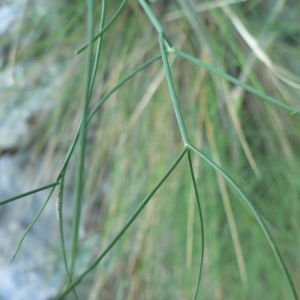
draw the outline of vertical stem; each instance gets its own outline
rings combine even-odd
[[[164,44],[164,37],[162,32],[160,32],[159,35],[159,39],[162,57],[163,64],[165,69],[166,75],[167,80],[172,100],[173,106],[182,138],[185,146],[189,143],[187,134],[184,122],[181,113],[179,106],[177,97],[171,72]]]
[[[58,207],[57,208],[57,214],[59,222],[59,226],[60,236],[61,246],[62,250],[63,260],[68,279],[67,283],[70,284],[72,283],[72,279],[69,270],[67,259],[65,244],[64,232],[63,221],[63,204],[64,184],[64,180],[65,172],[63,172],[61,178],[61,180],[59,192],[57,202]],[[76,292],[75,288],[73,288],[73,293],[76,300],[78,300],[79,299]]]
[[[199,217],[201,232],[201,256],[199,265],[199,269],[196,287],[193,300],[196,300],[197,298],[198,293],[200,284],[202,269],[203,265],[204,251],[204,228],[203,219],[200,201],[197,186],[195,177],[191,158],[190,149],[188,151],[188,161],[191,174],[192,181],[195,193]]]
[[[78,247],[79,229],[81,214],[81,200],[83,192],[84,186],[84,163],[86,140],[86,134],[87,130],[85,125],[87,117],[91,82],[92,59],[93,53],[92,41],[93,39],[93,0],[87,0],[88,16],[88,40],[90,45],[88,54],[87,59],[87,73],[86,88],[85,99],[83,104],[82,113],[80,132],[79,156],[78,160],[76,176],[76,181],[74,203],[74,207],[73,218],[74,216],[72,239],[71,259],[70,266],[70,276],[72,276],[77,255]]]

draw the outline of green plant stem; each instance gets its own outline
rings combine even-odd
[[[234,181],[231,177],[227,174],[215,163],[209,158],[201,151],[192,144],[188,144],[187,146],[196,153],[224,177],[224,179],[228,181],[240,195],[252,212],[263,232],[270,246],[273,251],[276,258],[291,289],[294,299],[298,299],[296,290],[293,283],[289,273],[278,249],[275,242],[272,237],[265,223],[257,210],[242,190]]]
[[[140,5],[142,6],[149,19],[157,31],[159,33],[163,32],[163,29],[155,15],[153,13],[151,9],[145,0],[139,0]]]
[[[39,192],[43,190],[50,189],[48,188],[54,187],[60,184],[60,183],[61,182],[57,181],[53,183],[39,188],[34,190],[29,191],[25,193],[17,195],[17,196],[12,197],[0,202],[0,206],[1,206],[8,203],[25,197]]]
[[[250,86],[239,80],[219,70],[213,66],[206,63],[190,55],[175,48],[172,48],[170,51],[174,52],[177,55],[187,60],[205,68],[225,79],[243,88],[248,91],[269,102],[290,112],[294,112],[296,109],[279,101],[274,98],[263,93]]]
[[[163,33],[163,29],[158,20],[149,6],[145,0],[139,0],[139,2],[143,8],[149,19],[152,24],[155,28],[158,33]],[[166,36],[164,36],[164,42],[169,50],[169,48],[172,48],[172,44]]]
[[[62,250],[63,260],[68,280],[67,285],[72,283],[72,278],[70,273],[69,270],[67,259],[66,251],[64,234],[63,219],[63,213],[64,185],[64,179],[65,173],[63,173],[61,179],[60,190],[59,188],[58,200],[57,198],[59,208],[57,213],[58,215],[59,224],[60,238],[61,246]],[[72,288],[74,296],[77,300],[79,299],[77,294],[75,288]]]
[[[171,166],[167,171],[162,178],[145,198],[123,227],[116,236],[111,242],[85,271],[75,279],[71,285],[66,288],[60,295],[55,298],[55,300],[61,299],[75,286],[80,283],[80,282],[90,271],[94,269],[107,254],[127,230],[140,213],[151,199],[156,192],[173,171],[178,164],[186,153],[188,149],[185,146]]]
[[[89,97],[91,93],[90,89],[91,85],[91,74],[93,58],[93,47],[90,47],[87,57],[87,71],[86,88],[85,99],[83,103],[81,122],[80,131],[80,138],[79,153],[77,169],[75,190],[73,219],[72,240],[71,258],[70,267],[70,276],[72,277],[76,260],[78,248],[79,229],[81,216],[82,197],[83,193],[84,185],[84,160],[85,156],[86,136],[86,125],[85,127],[88,111]],[[93,33],[93,0],[87,0],[88,20],[88,39],[90,44],[92,45]]]
[[[197,280],[196,287],[193,299],[196,300],[198,295],[201,277],[202,269],[203,265],[204,251],[205,242],[204,235],[204,228],[202,212],[199,196],[195,177],[191,157],[190,148],[188,151],[188,161],[192,180],[193,186],[195,193],[197,205],[199,216],[200,227],[201,233],[201,254],[200,259],[198,276]]]
[[[96,51],[94,64],[92,73],[90,86],[89,97],[89,104],[90,102],[93,90],[97,72],[97,70],[99,63],[100,54],[102,46],[103,35],[101,35],[98,39],[98,41]],[[105,20],[106,6],[106,0],[103,0],[102,3],[101,15],[100,20],[100,29],[99,27],[100,33],[102,29],[103,30]]]
[[[43,205],[39,211],[36,215],[34,219],[31,223],[27,228],[19,242],[14,253],[10,262],[10,264],[13,262],[16,256],[19,251],[22,244],[25,238],[36,222],[40,216],[50,199],[54,191],[55,187],[56,186],[53,186],[51,191]]]
[[[98,67],[102,43],[103,34],[98,39],[93,69],[91,75],[92,55],[93,55],[92,46],[90,48],[88,59],[88,71],[87,78],[86,97],[83,110],[82,122],[81,120],[80,124],[80,129],[77,133],[74,145],[74,150],[77,140],[78,134],[80,133],[82,137],[81,141],[80,154],[80,160],[79,165],[77,187],[75,196],[74,225],[73,230],[72,251],[72,255],[70,267],[70,271],[69,273],[64,245],[64,241],[62,240],[62,244],[65,263],[66,270],[68,275],[69,281],[71,284],[72,275],[76,258],[79,231],[81,202],[80,199],[82,195],[83,189],[84,156],[85,154],[85,143],[87,126],[87,121],[88,107],[91,100],[93,90]],[[90,35],[89,36],[90,44],[92,44],[93,21],[92,14],[93,10],[92,5],[92,1],[90,1],[89,28],[88,30]],[[102,0],[102,6],[100,24],[100,31],[103,29],[105,20],[106,4],[106,0]],[[62,222],[60,222],[61,238],[63,239],[63,231]],[[77,298],[75,289],[74,293]],[[73,151],[69,154],[71,155]]]
[[[184,145],[186,145],[190,142],[188,142],[188,138],[185,126],[181,113],[179,106],[172,76],[164,44],[164,37],[162,32],[160,32],[159,35],[159,40],[163,63],[169,88],[172,101],[174,110],[183,141]]]
[[[94,42],[106,32],[115,21],[117,18],[121,13],[125,6],[128,1],[129,0],[124,0],[119,7],[115,14],[108,23],[95,37],[91,39],[91,41],[83,46],[75,52],[75,54],[79,54],[82,52],[90,45]]]

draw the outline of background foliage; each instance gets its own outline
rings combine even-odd
[[[299,238],[300,191],[299,180],[299,117],[265,101],[209,71],[172,54],[168,56],[179,103],[190,141],[226,171],[240,186],[261,214],[280,251],[296,287],[300,281]],[[75,275],[81,273],[114,237],[142,200],[162,177],[182,149],[182,140],[175,116],[162,62],[158,60],[143,70],[116,91],[96,114],[88,126],[85,147],[84,190],[82,198],[79,251]],[[296,22],[300,9],[298,1],[274,1],[260,0],[242,1],[229,5],[230,1],[196,2],[179,0],[175,1],[158,1],[150,5],[167,36],[174,46],[292,107],[299,108],[299,27]],[[191,299],[194,293],[201,255],[201,234],[194,192],[186,156],[180,163],[125,234],[101,263],[75,288],[80,299]],[[15,60],[9,59],[4,67],[13,69],[16,63],[30,64],[21,81],[29,88],[23,98],[29,97],[34,89],[55,80],[44,106],[32,118],[32,134],[19,150],[29,149],[33,160],[39,163],[45,171],[38,174],[40,182],[54,183],[80,122],[82,102],[85,94],[86,51],[79,55],[73,53],[86,42],[87,7],[85,1],[49,1],[35,10],[27,3],[18,38],[8,35],[0,42],[9,55],[16,44]],[[260,227],[235,190],[230,187],[216,171],[196,154],[192,154],[192,158],[203,216],[205,239],[204,261],[198,299],[292,299],[292,295]],[[122,12],[108,31],[103,35],[99,66],[90,105],[90,109],[123,78],[147,60],[161,52],[156,31],[138,1],[128,1]],[[67,170],[64,206],[67,255],[70,247],[71,224],[74,218],[71,206],[76,177],[76,162],[80,158],[74,155]],[[122,2],[108,0],[105,18],[107,24]],[[101,10],[101,1],[94,1],[94,35],[98,32]],[[58,230],[49,237],[60,256]],[[15,89],[20,87],[17,73]],[[34,162],[31,166],[33,174],[37,167]]]

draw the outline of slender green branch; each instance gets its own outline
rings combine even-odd
[[[154,62],[160,59],[161,59],[162,56],[161,55],[157,55],[136,69],[118,83],[113,89],[108,92],[94,108],[90,113],[87,119],[87,125],[91,120],[92,118],[95,114],[100,108],[109,98],[112,94],[118,90],[121,86],[138,73],[150,65]]]
[[[152,24],[155,28],[158,33],[163,33],[163,29],[155,15],[147,3],[147,1],[143,0],[139,0],[139,2],[143,8],[148,17]],[[169,50],[171,48],[173,47],[170,41],[169,40],[165,35],[164,38],[164,42]]]
[[[73,220],[72,239],[71,261],[70,264],[70,274],[72,278],[72,276],[77,255],[78,248],[79,228],[81,215],[82,197],[84,186],[84,162],[85,158],[86,136],[86,125],[85,127],[88,111],[89,97],[91,94],[90,86],[91,88],[91,74],[93,59],[93,47],[90,47],[87,57],[87,70],[86,88],[85,99],[83,103],[81,122],[80,133],[80,138],[79,155],[77,167],[76,182],[75,188]],[[87,0],[88,20],[88,39],[90,44],[92,45],[93,33],[93,0]]]
[[[163,29],[158,20],[145,0],[139,0],[140,5],[142,6],[149,19],[159,34],[163,32]]]
[[[94,42],[106,32],[115,21],[121,13],[125,6],[128,1],[129,0],[123,0],[123,1],[119,7],[115,14],[104,28],[93,38],[92,38],[91,42],[88,43],[83,46],[75,52],[75,54],[79,54],[82,52],[90,45]]]
[[[177,120],[178,124],[180,130],[184,145],[186,145],[190,142],[188,142],[188,138],[185,126],[181,113],[179,106],[177,97],[171,72],[168,60],[166,51],[164,45],[164,38],[163,33],[159,33],[159,39],[162,58],[163,63],[169,88],[171,97],[172,99],[173,106]]]
[[[178,164],[186,153],[188,148],[184,147],[174,162],[159,182],[155,186],[149,194],[145,198],[123,227],[111,242],[85,271],[74,280],[72,284],[68,287],[58,296],[54,299],[61,299],[75,286],[80,283],[80,282],[89,272],[93,270],[114,246],[127,230],[140,213],[151,199],[156,192],[173,171]]]
[[[75,198],[74,221],[73,233],[72,246],[72,254],[70,268],[70,272],[69,272],[67,263],[65,250],[63,238],[63,229],[62,222],[60,222],[61,237],[66,270],[69,278],[69,283],[72,283],[72,276],[74,265],[76,258],[78,238],[79,230],[81,201],[80,199],[82,195],[83,189],[83,177],[84,165],[85,145],[86,133],[87,127],[83,125],[87,123],[88,107],[91,99],[98,67],[102,43],[103,36],[99,37],[96,51],[93,69],[91,74],[93,52],[91,46],[89,52],[87,65],[88,64],[87,82],[86,93],[86,97],[84,105],[82,118],[82,122],[80,122],[80,129],[77,133],[75,139],[74,148],[77,141],[78,134],[81,133],[80,156],[80,160],[78,170],[77,181]],[[89,7],[90,7],[89,24],[89,36],[90,44],[92,44],[93,20],[92,15],[93,9],[91,0]],[[100,24],[100,31],[103,29],[105,20],[106,4],[106,0],[102,0],[102,6]],[[75,297],[77,298],[76,291],[74,290]],[[71,151],[70,155],[73,153]]]
[[[290,112],[295,112],[296,109],[279,101],[274,98],[263,93],[250,86],[235,78],[221,71],[213,66],[206,63],[190,55],[175,48],[174,49],[173,47],[172,52],[179,56],[207,69],[225,79],[243,88],[248,91],[269,102]]]
[[[61,182],[58,196],[56,206],[57,204],[57,215],[59,223],[60,239],[62,251],[63,259],[64,264],[67,276],[68,279],[67,284],[68,285],[72,283],[72,278],[70,273],[69,270],[67,259],[66,251],[64,234],[63,219],[63,213],[64,185],[64,179],[65,173],[63,173],[61,178]],[[73,293],[74,295],[77,300],[79,299],[77,294],[75,288],[73,288]]]
[[[252,203],[241,189],[228,174],[227,174],[215,163],[209,158],[201,151],[197,148],[191,144],[186,145],[196,153],[224,177],[224,179],[228,181],[240,195],[252,212],[257,221],[261,228],[270,246],[273,251],[276,258],[290,287],[294,297],[294,299],[298,299],[296,290],[293,283],[289,273],[278,249],[275,242],[272,237],[265,223],[257,210]]]
[[[101,52],[103,36],[101,35],[98,40],[96,51],[95,58],[91,80],[89,91],[89,104],[90,102],[94,86],[97,70],[99,64],[100,52]],[[105,20],[106,6],[106,0],[103,0],[102,3],[102,7],[100,21],[100,33],[102,29],[103,30]]]
[[[19,251],[22,244],[25,238],[36,222],[40,216],[50,199],[54,191],[55,187],[56,186],[52,186],[51,192],[49,193],[48,197],[39,211],[36,215],[34,219],[31,223],[27,228],[19,242],[15,251],[13,255],[10,263],[12,263],[14,260],[16,256]]]
[[[45,190],[60,184],[60,182],[58,181],[51,184],[41,187],[37,189],[26,192],[27,193],[20,194],[16,196],[12,197],[0,202],[0,206],[1,206],[8,203],[25,197],[39,192],[43,190]]]
[[[200,201],[197,186],[195,177],[191,158],[190,149],[188,151],[188,161],[192,180],[195,193],[198,211],[199,215],[199,219],[201,231],[201,255],[200,259],[198,276],[197,281],[196,287],[193,300],[196,300],[198,295],[202,271],[204,254],[204,228],[203,219]]]

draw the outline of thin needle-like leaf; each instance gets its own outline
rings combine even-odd
[[[25,232],[19,242],[15,251],[13,255],[10,263],[12,263],[14,260],[21,247],[22,244],[25,238],[36,222],[40,216],[46,206],[52,195],[54,191],[55,187],[56,186],[53,186],[50,193],[48,197],[39,211],[36,215],[32,222],[31,223],[27,228]]]
[[[57,212],[59,223],[60,239],[63,257],[64,264],[67,275],[68,280],[67,284],[71,284],[72,282],[72,278],[70,273],[69,270],[67,259],[66,251],[64,234],[63,219],[63,208],[64,188],[64,179],[65,173],[63,173],[61,180],[61,182],[57,202],[58,200],[58,212]],[[74,295],[77,300],[79,299],[77,294],[75,288],[73,288],[73,293]]]
[[[18,195],[7,199],[0,202],[0,206],[1,206],[8,203],[25,197],[39,192],[43,190],[45,190],[60,184],[60,182],[58,181],[51,184],[38,188],[34,190],[29,191],[25,193],[21,194]]]
[[[183,58],[207,69],[214,73],[231,82],[239,86],[265,100],[269,102],[290,112],[294,112],[296,109],[279,101],[274,98],[263,93],[248,85],[229,75],[219,70],[213,66],[208,64],[204,62],[199,59],[192,56],[175,48],[172,48],[171,51]]]
[[[198,276],[197,280],[196,287],[193,300],[196,300],[198,295],[202,271],[204,254],[204,241],[205,243],[204,234],[204,227],[202,213],[200,201],[197,186],[191,158],[190,149],[188,151],[188,161],[192,180],[193,186],[195,193],[197,205],[198,210],[201,234],[201,250]]]

